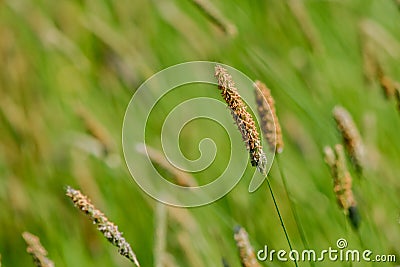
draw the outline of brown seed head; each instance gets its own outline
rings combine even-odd
[[[336,157],[331,147],[327,146],[324,148],[325,161],[331,169],[332,172],[335,165]]]
[[[262,149],[260,138],[253,119],[246,106],[238,93],[231,76],[226,69],[219,65],[216,65],[215,70],[215,76],[218,82],[218,88],[221,90],[221,94],[228,106],[235,122],[242,136],[242,138],[246,145],[246,147],[250,154],[252,166],[256,166],[259,171],[264,174],[266,173],[266,157]]]
[[[258,262],[253,249],[250,243],[249,239],[248,234],[245,229],[239,226],[235,229],[234,237],[237,247],[239,251],[239,254],[241,261],[243,267],[259,267],[261,266]]]
[[[275,103],[270,91],[265,84],[257,80],[254,85],[255,89],[256,99],[258,110],[259,115],[261,119],[261,129],[263,133],[264,137],[267,141],[271,150],[273,151],[276,149],[277,154],[283,151],[284,146],[281,127],[278,118],[276,114]]]
[[[347,215],[349,210],[352,207],[356,207],[356,202],[352,190],[352,179],[346,165],[346,160],[343,148],[343,146],[339,144],[336,144],[334,153],[330,147],[326,147],[324,150],[325,156],[325,160],[330,167],[334,183],[334,190],[335,194],[339,207],[343,209]]]
[[[336,120],[337,126],[343,138],[345,146],[348,152],[351,157],[353,163],[358,171],[361,172],[364,164],[364,159],[365,155],[364,148],[361,137],[357,128],[351,116],[348,111],[344,108],[340,106],[336,106],[333,111],[333,115]]]
[[[123,256],[127,258],[137,266],[139,267],[140,265],[129,243],[125,239],[122,235],[122,233],[118,230],[118,226],[108,220],[106,216],[92,204],[89,198],[81,193],[81,192],[70,187],[67,187],[66,191],[66,195],[71,198],[75,206],[87,215],[96,225],[98,230],[105,236],[108,241],[118,248],[119,253]]]
[[[38,267],[53,267],[55,266],[53,262],[49,259],[47,257],[48,252],[46,250],[41,244],[39,238],[36,236],[28,232],[24,232],[23,231],[22,236],[25,241],[27,245],[27,252],[32,255],[33,260],[35,265]]]
[[[395,92],[395,86],[393,80],[389,77],[385,75],[380,79],[380,83],[385,95],[387,99],[389,99],[394,96]]]
[[[387,99],[391,99],[395,94],[396,86],[396,82],[392,80],[389,76],[385,75],[382,70],[378,73],[377,78],[378,80],[385,96]]]
[[[337,177],[334,177],[335,188],[334,189],[339,202],[343,209],[348,211],[349,208],[356,205],[352,190],[352,179],[346,165],[346,160],[343,147],[342,145],[336,145],[335,148],[336,156],[337,158],[335,166],[337,171]]]

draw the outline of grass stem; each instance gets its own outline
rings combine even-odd
[[[272,197],[274,204],[276,210],[281,224],[283,230],[285,234],[286,239],[288,243],[289,247],[291,251],[293,250],[291,242],[289,237],[282,217],[273,192],[272,187],[268,178],[267,176],[267,181],[268,187]],[[294,263],[296,267],[298,267],[297,260],[294,260]]]
[[[300,235],[304,248],[308,250],[310,247],[307,241],[304,230],[302,226],[301,222],[294,204],[294,202],[291,195],[287,184],[286,177],[280,165],[280,156],[278,153],[276,156],[276,163],[278,167],[283,184],[283,186],[289,202],[289,206],[295,220],[296,225]],[[311,260],[310,262],[310,266],[315,266],[315,265]]]

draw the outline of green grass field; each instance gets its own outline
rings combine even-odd
[[[85,216],[77,210],[64,194],[67,184],[81,190],[116,224],[130,243],[142,266],[155,266],[159,251],[155,247],[158,239],[157,230],[163,227],[162,213],[166,210],[165,256],[167,264],[158,266],[222,266],[222,258],[233,267],[241,265],[233,234],[234,227],[239,224],[247,230],[254,249],[289,249],[266,183],[252,195],[247,191],[253,169],[249,164],[243,179],[231,192],[221,199],[207,206],[186,209],[162,206],[142,191],[129,174],[122,152],[122,126],[125,110],[136,89],[147,79],[160,70],[179,63],[196,60],[214,61],[229,65],[241,71],[254,80],[261,80],[268,85],[275,99],[277,112],[282,126],[285,148],[279,159],[279,166],[283,171],[310,248],[318,251],[336,246],[338,238],[346,238],[349,249],[369,249],[375,254],[396,254],[397,263],[371,263],[317,262],[314,266],[397,266],[400,256],[400,115],[395,99],[386,99],[377,79],[368,82],[365,76],[365,52],[367,45],[387,76],[400,81],[400,39],[399,35],[400,11],[394,0],[312,0],[296,1],[276,0],[247,2],[235,0],[212,3],[214,10],[237,30],[236,35],[225,32],[191,1],[128,1],[122,0],[48,1],[0,0],[0,178],[0,250],[2,266],[34,266],[20,233],[28,231],[38,236],[56,266],[134,266],[118,254],[117,249],[107,242]],[[364,141],[368,162],[361,178],[347,160],[353,179],[353,189],[361,216],[361,226],[356,232],[336,203],[330,170],[324,161],[323,148],[342,141],[332,116],[334,105],[342,105],[351,113]],[[216,160],[210,168],[195,175],[201,185],[223,170],[230,152],[227,146],[226,134],[220,127],[205,119],[190,123],[182,132],[180,143],[185,155],[193,160],[199,156],[198,144],[205,136],[213,139],[219,149]],[[294,248],[300,250],[304,248],[283,187],[276,160],[270,172],[270,180]],[[168,101],[162,102],[160,112],[170,110],[174,103],[196,96],[220,97],[217,88],[197,86],[185,94],[171,94]],[[160,143],[160,123],[148,130],[148,140],[157,147]],[[294,266],[293,262],[276,261],[260,263],[264,266]],[[244,143],[233,143],[233,153],[244,153]],[[96,150],[100,141],[107,149],[106,153]],[[310,266],[309,262],[300,262],[298,266]]]

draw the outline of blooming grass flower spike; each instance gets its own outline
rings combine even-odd
[[[257,107],[261,120],[261,129],[265,138],[269,145],[271,151],[278,153],[282,153],[284,146],[281,127],[277,116],[275,106],[275,102],[272,96],[270,91],[265,84],[259,81],[255,81],[254,85],[255,89]]]
[[[219,88],[222,96],[230,109],[232,116],[242,136],[242,138],[246,145],[246,147],[249,152],[252,166],[256,166],[259,171],[263,174],[266,174],[266,166],[267,160],[262,148],[261,141],[252,116],[247,110],[247,107],[239,94],[231,75],[227,71],[226,69],[219,65],[216,65],[215,70],[215,76],[217,79]]]
[[[47,257],[48,252],[46,250],[41,244],[39,238],[36,236],[28,232],[24,232],[23,231],[22,236],[25,241],[27,245],[27,252],[32,256],[34,263],[37,267],[53,267],[55,266],[53,262],[49,259]]]
[[[349,112],[344,108],[340,106],[336,106],[333,110],[333,115],[343,139],[345,147],[349,154],[351,158],[352,162],[355,166],[357,171],[361,173],[364,166],[364,161],[365,155],[364,146],[359,132]]]
[[[334,191],[339,207],[343,210],[345,214],[349,219],[353,227],[356,229],[359,227],[360,221],[357,205],[352,189],[352,178],[347,168],[346,164],[346,160],[344,152],[343,145],[338,144],[334,147],[334,151],[329,147],[325,147],[324,152],[325,156],[325,160],[329,167],[330,167],[333,180],[334,187]]]
[[[236,242],[236,245],[239,251],[240,261],[241,259],[242,266],[247,267],[261,267],[261,265],[259,264],[257,259],[253,248],[250,243],[247,231],[243,228],[239,226],[237,226],[234,231],[234,238]]]
[[[66,190],[66,195],[71,198],[75,206],[83,212],[96,224],[97,228],[104,236],[108,241],[118,248],[119,253],[123,256],[127,258],[132,262],[138,267],[140,266],[135,254],[131,248],[130,244],[126,241],[122,234],[123,233],[118,230],[118,226],[108,220],[106,216],[92,204],[90,199],[79,191],[72,188],[68,186]]]

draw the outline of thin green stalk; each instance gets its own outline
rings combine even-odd
[[[307,250],[310,248],[308,243],[299,217],[292,198],[287,184],[286,177],[280,165],[280,157],[278,153],[276,156],[276,163],[278,167],[283,184],[285,191],[286,194],[289,201],[289,206],[294,217],[296,225],[300,235],[303,245]],[[314,262],[310,261],[310,266],[315,266]]]
[[[164,266],[165,261],[165,257],[166,251],[165,253],[167,234],[167,209],[164,203],[157,202],[156,204],[155,223],[155,238],[154,253],[153,251],[154,257],[154,266],[156,267],[160,267]]]
[[[288,243],[289,247],[291,251],[293,250],[288,234],[285,226],[280,212],[274,194],[269,180],[267,176],[267,182],[274,204],[276,210],[282,227],[285,234],[286,239]],[[294,260],[294,263],[296,267],[298,267],[297,260]]]

